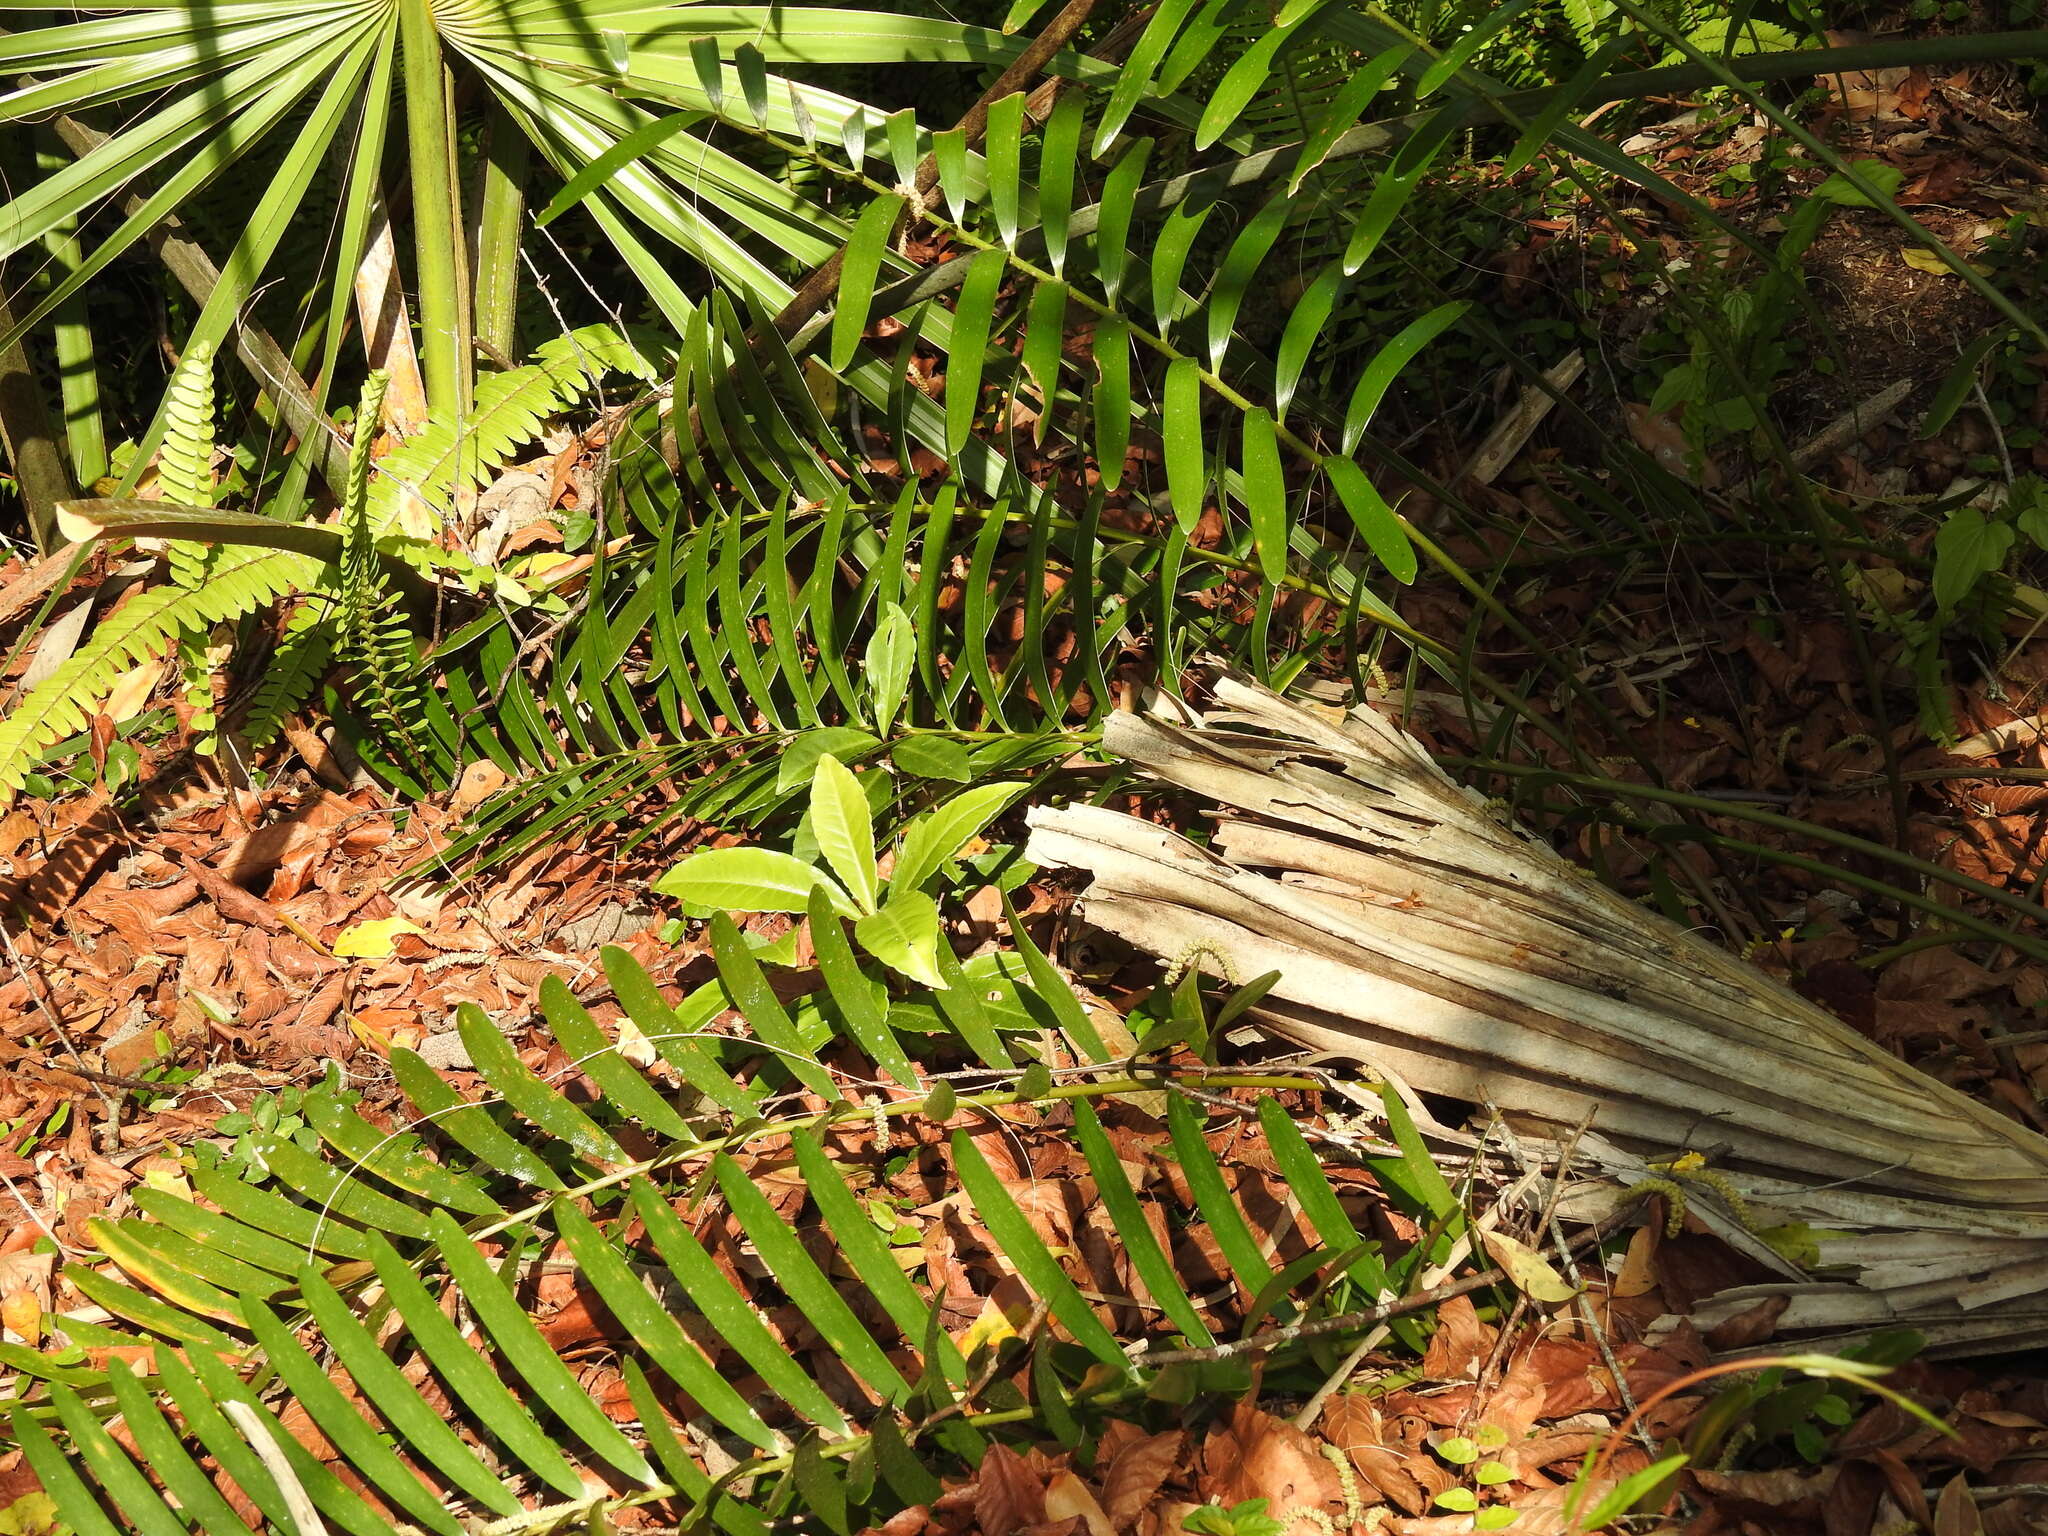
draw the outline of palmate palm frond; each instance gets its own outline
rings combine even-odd
[[[1258,1117],[1322,1250],[1278,1269],[1227,1184],[1172,1074],[1130,1074],[1046,959],[1032,947],[943,965],[949,987],[894,999],[856,966],[838,922],[814,930],[824,987],[784,1004],[739,930],[718,919],[713,942],[719,977],[673,1005],[623,950],[604,955],[612,990],[678,1086],[660,1087],[634,1067],[558,978],[540,991],[549,1030],[590,1091],[575,1099],[524,1065],[505,1035],[472,1006],[457,1026],[486,1093],[469,1101],[411,1051],[394,1050],[391,1065],[418,1118],[387,1134],[334,1082],[309,1092],[296,1137],[247,1129],[235,1159],[191,1172],[191,1194],[144,1188],[138,1217],[94,1223],[94,1240],[122,1277],[77,1264],[63,1272],[103,1321],[75,1313],[51,1321],[86,1349],[154,1343],[139,1369],[117,1355],[101,1367],[0,1344],[20,1380],[8,1425],[79,1536],[138,1530],[246,1536],[228,1482],[277,1530],[303,1530],[297,1497],[331,1528],[357,1533],[552,1528],[653,1499],[740,1536],[756,1536],[789,1501],[884,1516],[937,1493],[936,1473],[977,1458],[1005,1418],[961,1397],[971,1375],[915,1269],[899,1263],[868,1194],[899,1127],[977,1107],[946,1143],[952,1170],[995,1250],[1049,1310],[1057,1328],[1031,1341],[1033,1393],[1044,1421],[1072,1433],[1103,1405],[1139,1401],[1158,1372],[1125,1350],[1020,1209],[1004,1178],[1003,1106],[1065,1107],[1102,1206],[1173,1342],[1207,1346],[1238,1306],[1188,1294],[1097,1114],[1118,1092],[1164,1092],[1171,1145],[1195,1204],[1172,1218],[1208,1224],[1253,1311],[1280,1317],[1401,1282],[1416,1254],[1383,1265],[1277,1102]],[[602,1409],[517,1300],[527,1277],[566,1271],[591,1309],[607,1308],[631,1408]],[[751,1254],[747,1268],[794,1310],[765,1315],[725,1277],[704,1219],[720,1207]],[[1458,1208],[1429,1160],[1395,1156],[1386,1182],[1431,1219],[1455,1223]],[[803,1207],[785,1215],[739,1161],[767,1140],[787,1144]],[[318,1459],[277,1415],[290,1404],[327,1438],[334,1462]],[[923,1064],[936,1037],[975,1065],[943,1077]],[[1336,1288],[1311,1304],[1288,1299],[1314,1273]],[[1246,1378],[1235,1361],[1205,1367],[1217,1385]],[[702,1446],[738,1467],[713,1483]],[[1210,1086],[1293,1081],[1208,1075]],[[735,1033],[713,1028],[733,1008],[745,1022]]]
[[[388,138],[405,132],[429,395],[437,411],[465,412],[471,401],[463,225],[450,193],[458,158],[444,63],[479,78],[508,123],[564,178],[646,124],[651,116],[629,100],[643,80],[708,109],[691,43],[707,37],[728,55],[744,43],[765,67],[1004,61],[1023,41],[953,23],[847,10],[580,3],[503,5],[486,0],[429,7],[421,0],[334,0],[291,10],[232,2],[221,6],[136,6],[17,32],[0,39],[0,74],[14,84],[0,99],[0,121],[28,122],[151,101],[152,109],[0,207],[0,259],[20,252],[128,190],[146,193],[138,209],[23,311],[11,337],[41,323],[166,215],[205,197],[225,176],[260,166],[266,190],[238,229],[220,281],[185,344],[219,346],[261,280],[337,144],[346,168],[328,279],[326,341],[316,379],[333,378],[352,279],[364,248]],[[682,249],[718,283],[775,306],[789,294],[758,252],[768,248],[821,261],[846,233],[837,216],[699,136],[683,134],[640,157],[590,197],[590,212],[660,310],[680,331],[695,305],[647,241]],[[815,85],[768,75],[770,122],[789,128],[798,115],[845,140],[887,142],[882,117]],[[477,293],[497,291],[517,265],[519,186],[507,198],[514,217],[494,221],[501,243],[478,251]],[[134,462],[145,464],[161,436],[162,416]]]

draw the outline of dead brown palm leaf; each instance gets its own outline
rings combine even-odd
[[[1107,749],[1221,807],[1210,850],[1134,817],[1085,806],[1033,811],[1030,858],[1090,873],[1082,915],[1151,954],[1240,980],[1280,973],[1253,1016],[1272,1032],[1311,1050],[1353,1057],[1411,1088],[1562,1126],[1593,1118],[1585,1141],[1609,1184],[1671,1179],[1667,1160],[1690,1149],[1714,1149],[1708,1175],[1684,1179],[1684,1199],[1724,1237],[1783,1277],[1716,1298],[1695,1318],[1733,1315],[1773,1290],[1792,1295],[1781,1329],[1850,1333],[1909,1323],[1949,1352],[2048,1340],[2048,1140],[1912,1068],[1756,969],[1605,888],[1445,774],[1413,738],[1369,710],[1337,718],[1226,676],[1205,720],[1112,716]]]

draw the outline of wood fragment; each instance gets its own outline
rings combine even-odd
[[[1566,392],[1585,373],[1584,351],[1575,349],[1541,375],[1542,383],[1525,385],[1513,406],[1493,427],[1474,454],[1460,479],[1490,485],[1513,461]]]

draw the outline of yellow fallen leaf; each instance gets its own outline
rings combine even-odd
[[[24,1288],[9,1293],[0,1300],[0,1324],[31,1346],[40,1341],[43,1310],[40,1302],[32,1290]]]
[[[1493,1262],[1506,1272],[1515,1286],[1535,1301],[1552,1303],[1570,1300],[1577,1293],[1540,1254],[1517,1240],[1495,1231],[1482,1230],[1480,1235]]]
[[[2015,582],[2010,593],[2010,599],[2015,606],[2036,617],[2048,616],[2048,593],[2039,588]]]
[[[1651,1224],[1645,1224],[1637,1228],[1631,1239],[1621,1268],[1613,1277],[1610,1288],[1616,1296],[1641,1296],[1653,1290],[1657,1283],[1654,1260],[1661,1236],[1661,1227]]]
[[[389,1058],[393,1043],[388,1033],[372,1027],[351,1012],[344,1015],[347,1025],[356,1039],[379,1056]]]
[[[1901,250],[1901,259],[1909,266],[1917,270],[1940,276],[1954,277],[1961,275],[1945,261],[1941,254],[1924,247],[1912,246]],[[1973,271],[1982,273],[1983,269],[1973,264],[1968,264]]]
[[[365,920],[344,929],[334,942],[331,952],[338,958],[382,959],[390,957],[394,952],[396,938],[401,934],[422,932],[417,925],[401,917]]]
[[[163,673],[167,658],[160,657],[146,662],[116,677],[101,711],[118,725],[132,719],[143,710]]]
[[[957,1346],[962,1356],[970,1356],[982,1345],[996,1346],[1006,1339],[1019,1337],[1019,1327],[1030,1317],[1028,1308],[1005,1309],[993,1296],[985,1298],[983,1308],[972,1324],[957,1340]]]
[[[54,1500],[49,1494],[40,1491],[22,1495],[0,1511],[0,1536],[60,1536],[71,1529],[62,1519]]]
[[[195,1199],[191,1186],[174,1165],[148,1167],[143,1175],[143,1183],[145,1187],[165,1193],[190,1203]]]
[[[619,1055],[632,1064],[644,1068],[651,1067],[658,1058],[657,1049],[637,1024],[628,1016],[622,1015],[615,1021],[618,1038],[617,1049]]]
[[[521,578],[531,581],[544,577],[546,573],[559,567],[573,564],[580,558],[557,550],[544,550],[522,558],[518,568]]]

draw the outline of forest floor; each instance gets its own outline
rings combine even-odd
[[[1961,352],[1994,318],[1953,276],[1915,261],[1905,236],[1873,209],[1842,209],[1807,259],[1808,284],[1832,323],[1782,385],[1787,430],[1816,484],[1886,543],[1908,527],[1909,561],[1855,551],[1839,566],[1785,554],[1794,537],[1746,495],[1743,463],[1690,464],[1674,424],[1615,386],[1666,296],[1596,259],[1604,241],[1658,242],[1669,266],[1712,262],[1670,214],[1639,198],[1620,232],[1595,210],[1534,226],[1495,259],[1505,311],[1596,288],[1608,321],[1590,360],[1583,421],[1558,411],[1485,483],[1461,481],[1489,528],[1441,527],[1451,552],[1490,577],[1544,649],[1574,658],[1568,687],[1523,637],[1474,612],[1456,586],[1425,579],[1398,600],[1403,617],[1425,633],[1465,641],[1483,667],[1575,733],[1613,773],[1873,840],[2037,901],[2048,875],[2048,605],[1985,636],[1948,690],[1958,745],[1938,745],[1895,682],[1889,718],[1872,717],[1869,651],[1889,658],[1927,584],[1936,520],[1914,510],[1970,479],[2048,473],[2048,383],[2018,405],[2030,445],[2017,448],[1969,401],[1931,438],[1915,429]],[[234,1113],[336,1071],[362,1091],[371,1117],[404,1114],[382,1057],[403,1044],[473,1089],[453,1017],[466,1004],[509,1024],[532,1018],[540,979],[556,972],[605,1019],[604,945],[621,945],[667,987],[709,975],[702,945],[663,937],[674,911],[648,889],[694,834],[626,853],[602,841],[541,849],[472,883],[435,881],[431,861],[496,779],[486,764],[443,802],[399,807],[304,736],[252,789],[145,756],[140,808],[97,787],[64,800],[21,800],[0,819],[0,871],[17,924],[0,969],[0,1324],[33,1344],[58,1256],[91,1252],[90,1219],[125,1214],[137,1186],[179,1180],[178,1154]],[[1408,1386],[1300,1432],[1252,1405],[1190,1437],[1120,1425],[1083,1465],[1061,1452],[1000,1457],[901,1531],[1162,1530],[1160,1511],[1338,1480],[1319,1444],[1344,1448],[1397,1531],[1465,1531],[1469,1517],[1432,1511],[1456,1467],[1426,1448],[1487,1423],[1526,1445],[1515,1472],[1520,1532],[1559,1530],[1563,1463],[1640,1399],[1725,1348],[1769,1339],[1768,1316],[1702,1340],[1683,1324],[1650,1340],[1644,1326],[1740,1274],[1712,1240],[1688,1233],[1640,1245],[1599,1295],[1627,1383],[1619,1388],[1588,1341],[1503,1331],[1464,1302],[1445,1303],[1429,1353]],[[2048,1131],[2048,967],[1991,945],[1915,944],[1897,903],[1809,871],[1674,842],[1649,815],[1629,823],[1524,799],[1560,846],[1630,892],[1709,904],[1722,940],[1933,1076]],[[1762,1470],[1700,1471],[1690,1531],[1857,1532],[1913,1523],[1946,1536],[2048,1529],[2048,1386],[2039,1359],[1907,1364],[1893,1378],[1959,1430],[1946,1439],[1880,1402],[1814,1444],[1792,1432]],[[1843,148],[1899,171],[1902,203],[1966,259],[2048,195],[2048,137],[2003,76],[1967,71],[1841,80],[1810,120]],[[1629,147],[1688,190],[1766,234],[1820,177],[1794,167],[1756,192],[1771,137],[1676,102]],[[1629,432],[1695,485],[1709,526],[1619,528],[1603,550],[1564,512],[1588,427]],[[969,1221],[912,1158],[893,1189],[948,1294],[950,1328],[988,1327],[996,1282]],[[600,1398],[630,1417],[597,1320],[566,1291],[544,1297],[543,1329]],[[1242,1202],[1297,1221],[1257,1129],[1226,1115],[1211,1137]],[[1449,759],[1485,759],[1489,734],[1459,697],[1426,689],[1408,700],[1408,723]],[[1747,819],[1691,813],[1695,824],[1873,879],[1900,878],[1880,862]],[[1025,1131],[1035,1180],[1076,1176],[1077,1155],[1057,1126]],[[1419,449],[1447,479],[1470,461],[1484,424]],[[1054,939],[1066,893],[1045,880],[1020,905]],[[1675,1434],[1707,1399],[1699,1390],[1661,1404],[1651,1433]],[[537,1071],[575,1073],[545,1034],[514,1035]],[[1137,967],[1097,983],[1111,1003],[1128,1002],[1152,981]],[[1088,1231],[1052,1209],[1045,1219],[1085,1250]],[[1840,430],[1839,417],[1875,397],[1887,402]],[[801,1194],[764,1159],[763,1186]],[[1844,613],[1842,571],[1865,607]],[[1411,1368],[1392,1350],[1365,1370]],[[18,561],[0,583],[35,581]]]

